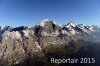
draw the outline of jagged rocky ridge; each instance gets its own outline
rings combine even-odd
[[[17,66],[15,65],[22,66],[27,66],[31,65],[32,66],[36,64],[34,63],[38,61],[40,62],[44,64],[45,64],[45,60],[46,62],[47,60],[46,56],[48,56],[48,54],[53,53],[51,54],[56,54],[60,56],[67,55],[77,52],[81,48],[92,44],[92,42],[97,43],[99,43],[100,41],[100,28],[96,26],[90,26],[81,24],[77,24],[73,22],[70,22],[66,25],[61,26],[61,25],[58,24],[53,20],[44,19],[39,25],[32,26],[34,27],[29,28],[25,26],[18,27],[14,28],[10,26],[5,26],[3,29],[1,26],[0,33],[0,66]],[[48,63],[47,65],[43,65],[45,66],[49,65]],[[44,62],[41,62],[42,61]]]

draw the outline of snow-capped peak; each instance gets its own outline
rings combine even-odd
[[[69,22],[66,27],[76,27],[78,25],[74,22]]]
[[[85,32],[95,31],[95,28],[94,27],[90,25],[78,24],[77,27],[78,28]]]
[[[46,24],[44,23],[51,21],[49,19],[45,19],[41,21],[40,26],[44,27],[43,26]]]
[[[63,27],[61,25],[56,23],[56,21],[48,19],[45,19],[41,21],[40,26],[44,27],[47,22],[49,23],[50,22],[61,27]]]

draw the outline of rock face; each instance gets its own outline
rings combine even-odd
[[[68,55],[77,52],[81,48],[86,46],[90,44],[91,45],[89,42],[99,42],[100,39],[95,39],[99,37],[96,34],[100,32],[98,27],[89,26],[80,24],[77,24],[73,22],[71,22],[66,25],[65,25],[62,27],[55,22],[56,21],[45,19],[40,24],[30,28],[22,26],[21,27],[13,28],[9,27],[11,26],[5,27],[6,28],[0,30],[0,62],[0,66],[37,66],[37,62],[41,62],[40,63],[40,66],[42,66],[41,63],[44,66],[49,66],[49,62],[48,65],[46,62],[48,58],[47,56],[51,53],[52,54],[56,55],[56,54],[60,56]]]

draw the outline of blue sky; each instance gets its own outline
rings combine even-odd
[[[92,24],[100,26],[100,0],[0,0],[0,25],[4,25],[19,26],[23,25],[26,26],[31,26],[37,24],[42,20],[46,18],[55,20],[56,21],[61,24],[67,24],[67,22],[72,21],[74,21],[78,23],[88,24]]]

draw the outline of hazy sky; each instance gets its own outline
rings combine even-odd
[[[24,25],[31,26],[37,24],[42,20],[46,18],[55,20],[56,21],[61,24],[67,24],[67,22],[72,21],[74,21],[78,23],[91,24],[99,25],[100,27],[100,0],[0,0],[0,25],[6,25],[17,26]]]

